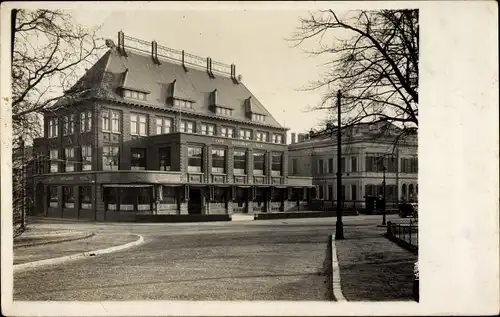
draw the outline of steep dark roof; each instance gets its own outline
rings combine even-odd
[[[253,112],[266,115],[266,121],[257,123],[278,128],[283,128],[269,112],[247,88],[243,83],[236,83],[233,79],[220,75],[211,78],[206,71],[187,67],[187,73],[182,65],[160,59],[160,65],[155,63],[150,55],[138,53],[128,50],[127,56],[123,56],[115,49],[111,48],[103,56],[75,85],[71,90],[76,91],[81,98],[90,98],[94,97],[125,102],[130,102],[121,97],[120,88],[127,88],[148,93],[147,100],[143,104],[163,108],[172,108],[167,103],[167,99],[173,94],[174,98],[189,100],[194,102],[192,111],[183,109],[184,112],[191,112],[212,117],[217,117],[210,108],[211,95],[217,88],[217,105],[234,109],[231,118],[239,121],[252,122],[246,114],[248,99],[251,98],[251,107]]]

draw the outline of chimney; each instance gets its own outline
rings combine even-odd
[[[188,68],[185,65],[185,52],[186,51],[182,50],[182,66],[185,72],[188,72]]]
[[[298,136],[298,142],[303,142],[305,139],[305,135],[301,133],[299,133]]]
[[[296,142],[296,133],[291,133],[291,144],[297,143]]]
[[[124,33],[121,31],[119,31],[118,34],[118,49],[121,54],[125,56],[127,56],[126,51],[125,53],[124,42]]]

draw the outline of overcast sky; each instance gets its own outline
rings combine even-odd
[[[87,26],[102,25],[101,36],[112,39],[117,43],[117,32],[121,30],[127,35],[147,41],[155,40],[162,45],[205,57],[228,64],[234,63],[238,74],[242,74],[242,81],[246,85],[281,124],[290,128],[292,132],[305,132],[318,125],[325,113],[305,111],[309,107],[319,104],[322,92],[310,92],[298,91],[311,81],[316,80],[324,68],[325,58],[312,57],[300,48],[292,48],[292,43],[285,40],[293,35],[300,23],[300,17],[307,16],[308,10],[241,10],[195,11],[191,10],[177,11],[170,10],[150,11],[68,11],[73,15],[77,22]]]

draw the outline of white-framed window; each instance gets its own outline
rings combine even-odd
[[[103,146],[102,163],[102,169],[105,170],[118,170],[119,168],[119,147],[117,146]]]
[[[188,147],[188,172],[202,172],[203,160],[203,152],[201,147]]]
[[[282,170],[282,154],[280,153],[273,153],[272,156],[271,175],[274,176],[281,176]]]
[[[234,128],[230,127],[221,127],[221,136],[231,138],[235,137],[234,136]]]
[[[92,127],[92,112],[90,111],[86,111],[81,113],[80,114],[80,132],[90,132]]]
[[[103,111],[102,114],[102,130],[105,131],[110,131],[110,112],[108,111]]]
[[[253,174],[256,175],[264,175],[265,173],[265,153],[261,152],[257,152],[253,153]]]
[[[108,132],[120,133],[121,132],[120,117],[120,113],[116,111],[109,110],[106,110],[102,111],[102,130]]]
[[[171,149],[168,147],[164,148],[160,148],[159,151],[159,165],[160,171],[170,171],[171,169]]]
[[[252,121],[257,121],[264,122],[265,120],[265,116],[261,114],[259,114],[253,113],[252,116]]]
[[[63,204],[64,208],[74,208],[75,200],[75,196],[74,187],[72,186],[63,186]]]
[[[48,138],[54,138],[58,137],[58,119],[56,118],[50,118],[48,122]]]
[[[252,136],[252,131],[248,129],[240,129],[239,132],[239,138],[242,139],[247,140],[251,140]]]
[[[146,149],[144,148],[132,148],[131,151],[131,170],[146,170]]]
[[[51,173],[55,173],[59,172],[59,150],[57,149],[52,149],[49,151],[50,163],[50,171]]]
[[[246,152],[244,151],[234,151],[233,154],[233,172],[235,175],[242,174],[246,174],[247,165],[246,156]]]
[[[273,143],[282,144],[283,142],[283,135],[279,134],[273,134],[272,137],[272,141]]]
[[[138,114],[131,114],[130,117],[131,125],[131,129],[130,134],[133,135],[147,136],[147,117],[146,115]]]
[[[184,100],[176,99],[174,99],[174,107],[178,107],[182,108],[191,109],[193,108],[193,102]]]
[[[257,131],[256,134],[256,140],[259,141],[263,142],[267,142],[268,134],[267,132]]]
[[[130,90],[124,90],[123,97],[133,99],[145,101],[147,98],[147,94],[143,92],[134,91]]]
[[[186,120],[181,120],[181,125],[180,130],[181,132],[190,133],[194,133],[194,122]]]
[[[172,132],[172,119],[170,118],[156,118],[156,134],[166,134]]]
[[[65,168],[65,172],[71,172],[75,171],[75,163],[74,165],[75,157],[75,153],[74,148],[64,148]]]
[[[211,124],[202,123],[201,126],[201,134],[208,135],[214,135],[215,131],[215,125]]]
[[[111,113],[111,131],[113,132],[117,132],[117,133],[121,132],[120,123],[120,113],[113,111]]]
[[[212,173],[225,173],[225,150],[223,149],[212,149]]]
[[[221,115],[228,116],[232,116],[232,109],[225,108],[221,107],[216,107],[216,114]]]
[[[64,116],[63,131],[63,135],[72,135],[74,132],[74,114],[69,114],[71,115]]]
[[[82,171],[87,171],[92,170],[92,147],[89,145],[85,145],[81,147],[81,157],[82,167]]]

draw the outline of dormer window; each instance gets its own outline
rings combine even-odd
[[[148,98],[145,97],[148,95],[144,92],[141,92],[132,90],[124,89],[123,92],[123,97],[126,98],[144,101]]]
[[[176,107],[188,109],[192,109],[193,107],[193,102],[191,101],[184,100],[178,99],[174,99],[173,103],[174,107]]]
[[[232,116],[232,109],[231,109],[220,107],[217,106],[215,109],[216,114],[221,115],[228,116]]]
[[[265,132],[257,131],[256,134],[256,140],[259,141],[263,142],[267,142],[268,134]]]
[[[283,135],[279,134],[273,134],[272,137],[272,142],[275,143],[282,144],[283,142]]]
[[[252,114],[252,121],[257,121],[264,122],[265,120],[265,116],[261,114],[253,113]]]

